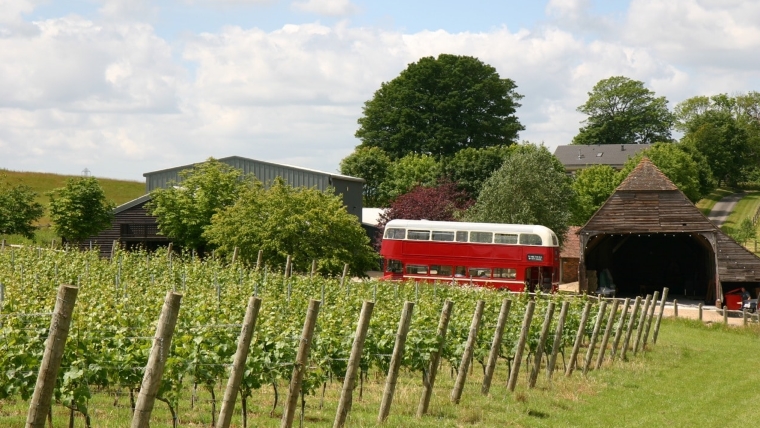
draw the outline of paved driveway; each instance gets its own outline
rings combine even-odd
[[[744,195],[744,193],[736,193],[725,197],[716,203],[707,218],[714,224],[719,227],[723,224],[734,209],[736,204]]]

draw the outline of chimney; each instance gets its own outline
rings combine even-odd
[[[625,151],[625,149],[624,144],[621,144],[621,151]]]

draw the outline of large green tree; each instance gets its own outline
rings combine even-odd
[[[572,217],[572,224],[579,226],[585,224],[610,196],[620,182],[616,171],[608,165],[594,165],[576,172],[572,185],[576,195],[576,198],[573,204]]]
[[[0,175],[0,235],[4,235],[19,234],[29,239],[33,238],[35,229],[33,223],[43,215],[44,211],[43,206],[39,203],[35,201],[37,194],[28,186],[21,183],[13,185],[10,184],[4,175]]]
[[[618,182],[622,182],[628,175],[639,163],[644,156],[648,157],[658,168],[661,172],[671,180],[692,202],[696,202],[704,196],[700,191],[700,187],[698,165],[687,152],[683,150],[676,144],[659,143],[647,149],[639,152],[634,156],[628,159],[619,173]]]
[[[437,185],[440,174],[440,165],[435,158],[429,155],[422,155],[410,154],[391,164],[387,177],[380,185],[378,201],[385,207],[398,197],[410,191],[416,186],[420,186],[431,187]]]
[[[598,82],[589,94],[589,99],[577,109],[588,116],[579,132],[573,139],[573,144],[650,144],[658,142],[671,142],[671,131],[674,120],[673,114],[668,110],[666,97],[656,97],[654,92],[644,87],[645,83],[622,76],[614,76]]]
[[[725,183],[735,185],[747,179],[760,158],[760,119],[757,114],[760,110],[760,95],[756,92],[733,97],[725,94],[719,94],[711,97],[703,96],[692,97],[678,104],[675,109],[677,120],[676,128],[685,133],[681,142],[696,149],[703,155],[718,185]]]
[[[380,206],[383,200],[380,190],[380,186],[387,178],[391,164],[391,160],[384,151],[377,147],[357,147],[355,151],[340,162],[340,170],[341,174],[362,178],[366,181],[363,186],[363,205],[366,207],[376,207]]]
[[[223,253],[231,253],[237,246],[240,250],[241,260],[250,263],[256,262],[258,251],[262,249],[264,262],[270,266],[284,266],[287,255],[291,256],[295,270],[308,271],[313,260],[317,260],[319,271],[326,274],[340,274],[345,263],[349,263],[352,274],[362,276],[368,270],[377,268],[377,255],[369,244],[369,240],[357,219],[346,211],[341,199],[330,190],[322,191],[312,188],[294,188],[279,178],[267,189],[258,184],[247,186],[234,204],[218,212],[203,235]]]
[[[50,198],[49,211],[55,232],[66,240],[78,243],[88,237],[96,234],[110,226],[113,216],[114,202],[106,199],[105,193],[95,177],[78,177],[68,179],[65,186],[54,190],[48,193]]]
[[[457,184],[459,188],[467,192],[471,198],[476,199],[477,198],[484,183],[493,172],[499,169],[510,154],[512,148],[517,146],[493,146],[484,148],[466,148],[459,151],[452,156],[441,160],[442,177]]]
[[[524,129],[514,114],[522,96],[515,92],[516,84],[510,79],[501,78],[494,68],[473,57],[442,54],[437,57],[423,57],[417,62],[411,64],[393,80],[383,83],[363,108],[363,115],[358,121],[360,126],[355,135],[361,140],[361,147],[380,147],[394,160],[411,153],[432,155],[437,158],[453,154],[466,147],[479,148],[498,145],[508,145],[516,141],[519,131]]]
[[[242,171],[210,157],[206,162],[201,163],[188,170],[180,171],[180,183],[170,183],[169,187],[154,190],[151,194],[151,201],[147,207],[150,213],[157,217],[160,232],[182,246],[204,251],[208,243],[202,232],[210,225],[212,216],[221,210],[235,203],[244,184]]]
[[[475,204],[465,215],[466,221],[521,224],[539,224],[551,228],[562,242],[569,225],[571,214],[571,204],[574,198],[574,193],[571,182],[562,165],[544,146],[526,144],[518,147],[498,171],[493,173],[485,183]]]

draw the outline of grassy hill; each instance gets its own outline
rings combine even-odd
[[[46,192],[65,186],[66,180],[75,176],[62,175],[49,173],[29,172],[23,172],[0,169],[0,179],[4,177],[11,185],[22,183],[31,187],[38,195],[36,199],[47,209],[49,198]],[[114,201],[118,205],[127,202],[145,194],[145,182],[99,178],[97,179],[105,192],[107,199]],[[46,213],[38,222],[43,236],[38,236],[39,241],[49,241],[53,237],[51,232],[44,231],[50,227],[50,220]],[[13,237],[6,237],[11,243],[24,239]]]

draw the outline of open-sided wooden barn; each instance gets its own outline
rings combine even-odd
[[[723,301],[723,293],[742,286],[754,291],[760,284],[760,259],[733,240],[707,219],[665,175],[649,159],[645,157],[579,232],[580,252],[579,286],[581,291],[592,291],[596,275],[605,269],[609,269],[619,294],[645,294],[668,286],[671,293],[703,298],[709,302]]]
[[[158,188],[163,188],[180,181],[180,171],[193,168],[194,164],[190,164],[143,174],[146,180],[146,195],[116,207],[114,211],[114,219],[110,227],[99,234],[83,241],[82,246],[99,246],[101,255],[106,257],[111,254],[114,242],[123,247],[130,248],[139,246],[150,249],[168,245],[170,241],[167,237],[159,234],[156,217],[149,215],[145,207],[150,200],[150,192]],[[360,178],[246,158],[237,156],[217,159],[222,162],[242,170],[244,174],[252,174],[266,185],[277,177],[281,177],[289,184],[295,187],[314,187],[322,191],[330,188],[341,197],[348,212],[356,216],[360,223],[362,212],[362,191],[364,180]]]

